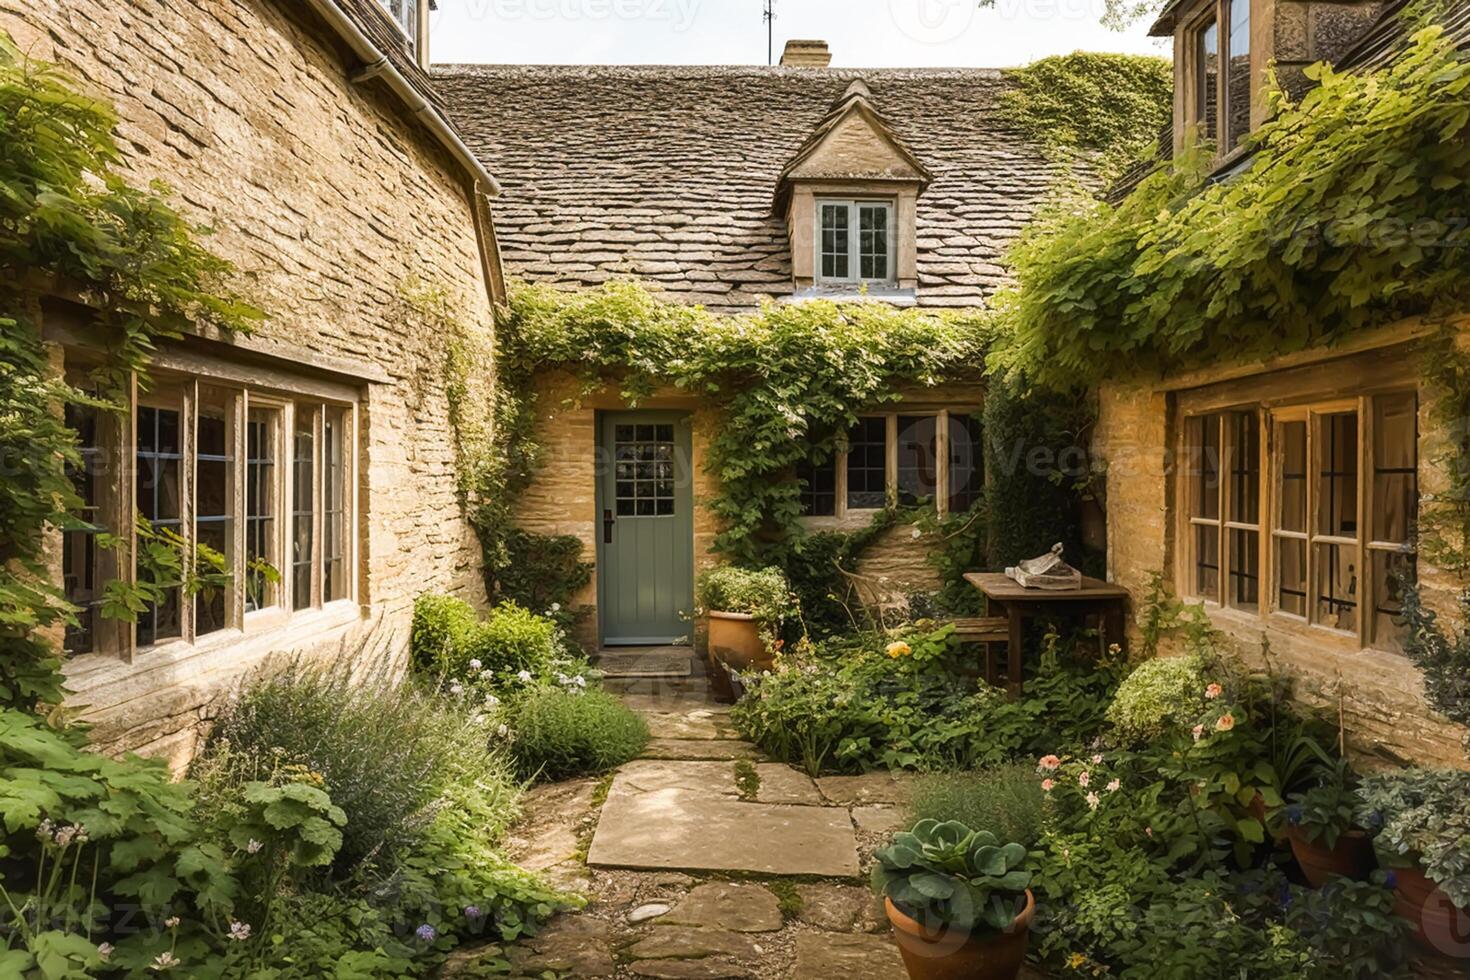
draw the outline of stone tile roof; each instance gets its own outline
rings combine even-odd
[[[337,5],[388,59],[417,93],[442,112],[444,107],[428,73],[419,65],[405,36],[377,0],[335,0]]]
[[[771,207],[780,173],[855,78],[864,80],[874,104],[934,178],[919,202],[917,218],[919,305],[976,307],[1007,278],[1000,258],[1062,171],[1041,150],[1002,125],[995,110],[1006,81],[994,70],[869,70],[725,67],[556,67],[435,65],[433,80],[470,147],[499,178],[505,191],[496,206],[497,232],[509,274],[555,284],[585,286],[620,277],[641,277],[677,298],[723,310],[748,309],[762,299],[791,294],[792,276],[784,217]]]

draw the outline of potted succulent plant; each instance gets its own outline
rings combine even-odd
[[[896,834],[889,846],[879,851],[872,878],[874,889],[885,898],[885,906],[909,977],[917,980],[1014,980],[1024,962],[1035,903],[1029,888],[1031,873],[1023,869],[1027,850],[1018,843],[1002,843],[988,831],[976,831],[959,822],[941,822],[923,819],[909,831]]]
[[[1454,770],[1408,769],[1364,777],[1358,789],[1357,820],[1374,833],[1374,846],[1381,863],[1395,870],[1398,914],[1412,923],[1417,940],[1432,948],[1446,948],[1445,944],[1460,942],[1470,931],[1470,772]]]
[[[1314,887],[1321,888],[1336,875],[1361,881],[1375,868],[1372,840],[1355,822],[1358,800],[1346,761],[1341,759],[1317,786],[1291,794],[1287,805],[1278,809],[1275,815],[1285,826],[1285,833],[1295,858],[1308,882]]]
[[[774,567],[756,570],[730,566],[721,566],[705,572],[698,581],[698,602],[708,617],[708,644],[711,673],[718,694],[729,696],[727,670],[737,672],[767,669],[773,664],[773,653],[781,628],[793,605],[788,585],[781,571]]]

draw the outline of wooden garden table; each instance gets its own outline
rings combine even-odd
[[[1022,680],[1022,640],[1024,619],[1041,615],[1073,617],[1099,616],[1105,643],[1123,645],[1125,638],[1125,609],[1129,594],[1126,589],[1099,579],[1084,576],[1080,590],[1056,591],[1025,588],[1003,573],[987,572],[969,572],[963,578],[985,595],[994,613],[997,606],[1008,622],[1007,667],[1007,687],[1012,696],[1020,696]]]

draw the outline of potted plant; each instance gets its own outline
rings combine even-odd
[[[1412,923],[1417,940],[1432,948],[1446,948],[1444,944],[1458,942],[1470,932],[1470,772],[1454,770],[1408,769],[1364,777],[1358,789],[1357,821],[1374,832],[1374,846],[1381,863],[1395,869],[1398,914]]]
[[[1285,834],[1298,864],[1307,880],[1313,887],[1321,888],[1335,876],[1359,880],[1365,878],[1375,867],[1372,841],[1367,833],[1356,827],[1355,820],[1358,800],[1346,761],[1340,760],[1316,787],[1290,794],[1290,802],[1276,811],[1277,820],[1285,825]]]
[[[919,821],[910,831],[896,834],[888,847],[878,852],[872,879],[875,891],[884,896],[885,905],[908,975],[915,980],[1009,980],[1017,976],[1026,956],[1029,930],[1035,911],[1030,872],[1023,869],[1027,850],[1018,843],[1002,843],[990,832],[972,830],[963,823],[928,820]]]
[[[727,670],[738,672],[769,669],[773,662],[773,653],[781,628],[793,605],[788,585],[780,569],[773,567],[755,570],[731,566],[721,566],[702,573],[698,583],[698,601],[708,617],[708,646],[711,671],[718,693],[729,693],[721,690],[721,682],[728,686]]]

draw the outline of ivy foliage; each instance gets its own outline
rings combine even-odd
[[[80,527],[68,467],[80,465],[73,434],[64,423],[60,408],[69,401],[122,409],[116,401],[161,337],[176,336],[185,322],[247,332],[262,315],[219,284],[233,269],[199,243],[198,231],[171,209],[161,185],[138,190],[120,176],[120,154],[112,132],[117,119],[109,106],[80,94],[54,67],[25,60],[8,37],[0,33],[0,455],[7,476],[0,483],[0,707],[26,710],[62,702],[59,662],[44,633],[72,617],[61,593],[47,581],[43,544],[47,530]],[[35,319],[40,291],[72,295],[88,306],[96,342],[106,355],[91,382],[99,397],[91,398],[56,380]],[[130,603],[109,586],[114,611],[125,616]]]
[[[1011,256],[1019,285],[1002,300],[1004,326],[989,365],[1057,388],[1229,358],[1239,359],[1332,344],[1362,329],[1408,315],[1432,313],[1463,301],[1470,292],[1470,253],[1463,240],[1470,212],[1467,188],[1470,66],[1436,25],[1416,32],[1410,46],[1392,63],[1372,73],[1340,73],[1320,64],[1307,71],[1318,84],[1295,104],[1278,91],[1271,96],[1272,118],[1251,137],[1252,159],[1231,179],[1211,182],[1202,155],[1187,155],[1151,175],[1117,206],[1077,196],[1054,207],[1025,234]]]
[[[1171,62],[1164,58],[1113,53],[1076,52],[1071,54],[1047,57],[1004,73],[1011,84],[1000,105],[1003,117],[1038,142],[1060,148],[1096,151],[1104,173],[1114,172],[1150,150],[1172,115],[1173,70]]]
[[[781,563],[798,540],[799,488],[793,470],[801,460],[831,458],[862,411],[898,400],[903,388],[977,376],[988,342],[987,320],[983,316],[903,310],[872,302],[769,305],[752,314],[722,317],[703,309],[664,301],[633,282],[614,282],[594,290],[572,293],[538,285],[517,288],[499,338],[497,369],[503,384],[521,384],[554,367],[571,372],[585,394],[614,385],[631,405],[666,387],[718,402],[723,413],[708,450],[707,465],[721,491],[707,503],[723,527],[713,546],[741,564]],[[523,413],[534,413],[534,397],[520,402]]]

